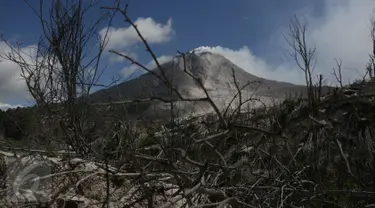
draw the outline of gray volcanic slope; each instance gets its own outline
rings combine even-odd
[[[249,81],[251,84],[244,88],[242,95],[244,100],[250,97],[256,98],[267,104],[271,104],[276,101],[281,101],[289,94],[304,94],[306,90],[304,86],[264,79],[255,76],[245,71],[224,57],[220,55],[208,52],[204,52],[197,54],[192,53],[186,56],[185,65],[189,72],[200,79],[203,83],[209,94],[220,109],[224,110],[237,91],[234,83],[233,70],[239,87],[245,86]],[[154,75],[150,73],[146,73],[137,78],[97,92],[93,93],[90,97],[91,102],[108,102],[137,99],[142,99],[151,97],[161,97],[165,99],[174,99],[178,97],[159,79]],[[169,82],[186,98],[200,98],[205,97],[204,91],[200,87],[197,82],[184,72],[184,62],[182,57],[177,57],[172,61],[162,65],[163,70]],[[212,107],[206,102],[177,102],[174,108],[178,111],[180,116],[187,116],[208,113],[213,111]],[[137,107],[137,114],[147,118],[158,118],[169,115],[170,104],[167,104],[160,101],[153,101],[145,105],[145,103],[140,111]],[[248,104],[253,107],[259,106],[262,103],[254,101]],[[160,69],[152,69],[156,74],[161,75]]]

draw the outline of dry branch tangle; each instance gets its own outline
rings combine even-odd
[[[179,188],[172,184],[168,183],[168,180],[174,177],[170,174],[166,173],[147,174],[145,178],[156,178],[141,185],[132,184],[130,180],[142,174],[140,173],[127,173],[119,172],[116,168],[110,167],[108,171],[104,164],[97,163],[83,160],[78,158],[74,158],[68,161],[61,158],[43,157],[27,155],[17,155],[19,161],[15,161],[13,152],[1,152],[2,159],[6,162],[8,167],[16,168],[17,170],[8,171],[7,180],[8,194],[3,199],[13,206],[20,206],[20,203],[37,203],[40,199],[44,203],[49,200],[53,200],[61,203],[61,200],[80,202],[81,206],[90,207],[101,207],[101,205],[106,198],[106,194],[102,190],[106,189],[105,176],[108,172],[111,176],[116,176],[120,178],[125,178],[125,181],[119,186],[111,182],[110,188],[111,196],[110,207],[122,207],[141,197],[142,186],[151,186],[151,184],[157,188],[163,188],[164,191],[163,196],[154,196],[159,205],[164,201],[169,204],[164,197],[168,197],[173,200],[172,196]],[[37,182],[48,181],[41,186],[36,190],[20,189],[18,193],[14,193],[12,189],[16,180],[12,177],[17,176],[18,173],[32,164],[40,164],[40,166],[47,166],[46,160],[54,166],[51,173],[38,177],[28,179],[32,182]],[[61,193],[54,199],[50,198],[65,188],[69,186],[67,190]],[[172,203],[175,206],[182,203],[185,200],[182,198]],[[36,199],[34,195],[39,195]],[[84,190],[81,192],[77,189]]]

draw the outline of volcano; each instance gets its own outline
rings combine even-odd
[[[185,57],[179,56],[175,57],[172,61],[162,64],[160,68],[152,69],[152,73],[148,72],[136,78],[96,92],[90,95],[89,99],[94,103],[110,103],[136,100],[152,98],[162,98],[141,102],[135,102],[131,105],[127,105],[129,113],[151,119],[164,117],[170,115],[171,104],[160,100],[178,100],[179,96],[170,89],[172,85],[184,98],[191,99],[203,98],[206,97],[205,90],[211,98],[220,110],[225,110],[238,91],[237,87],[243,88],[241,94],[243,100],[250,98],[254,99],[243,106],[249,108],[269,105],[284,100],[288,95],[298,94],[302,95],[306,94],[306,87],[289,83],[270,80],[252,75],[236,65],[221,55],[208,52],[202,52],[200,53],[187,53]],[[205,100],[201,101],[180,101],[174,102],[173,108],[176,115],[183,116],[194,116],[213,112],[213,108],[208,101]],[[231,108],[238,106],[238,98],[232,103]],[[166,84],[159,78],[161,77],[171,85]],[[204,91],[199,83],[200,81],[204,87]]]

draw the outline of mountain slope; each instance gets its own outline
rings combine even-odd
[[[202,98],[206,95],[197,82],[193,78],[183,71],[185,67],[191,74],[200,79],[208,93],[221,109],[224,109],[237,92],[234,82],[234,74],[240,88],[248,84],[243,90],[243,100],[252,96],[259,99],[268,104],[274,101],[281,100],[285,98],[288,93],[305,93],[305,87],[284,82],[279,82],[260,78],[245,71],[221,55],[205,52],[198,54],[193,53],[186,56],[185,65],[182,57],[177,57],[172,61],[162,65],[163,71],[168,81],[186,98]],[[91,102],[109,102],[126,100],[141,99],[152,97],[158,97],[166,99],[177,99],[177,95],[170,90],[161,80],[151,73],[147,73],[137,78],[103,90],[94,93],[90,96]],[[178,102],[175,107],[182,115],[191,114],[199,114],[213,111],[208,103],[204,102]],[[158,117],[168,115],[170,105],[159,101],[153,101],[144,106],[143,110],[136,112],[148,117]],[[160,69],[152,69],[155,74],[162,76]],[[259,101],[251,104],[260,105]]]

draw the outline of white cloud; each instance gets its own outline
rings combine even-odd
[[[13,62],[0,58],[0,100],[2,101],[15,99],[24,98],[29,94],[27,90],[25,82],[21,76],[21,70],[19,66]],[[10,48],[3,42],[0,42],[0,51],[6,53],[10,52]],[[35,46],[28,46],[20,49],[23,51],[28,51],[25,53],[29,55],[33,53],[31,49]]]
[[[53,76],[57,76],[62,73],[58,71],[61,69],[59,63],[52,60],[46,57],[40,56],[36,57],[37,51],[37,45],[31,45],[21,48],[15,47],[13,51],[6,43],[0,41],[0,102],[5,106],[9,105],[4,103],[24,102],[27,101],[34,100],[31,95],[27,88],[25,79],[21,76],[22,72],[20,66],[13,61],[8,60],[8,56],[10,56],[17,61],[23,63],[23,61],[28,64],[30,69],[38,65],[38,70],[45,70],[43,71],[39,71],[41,76],[39,80],[45,88],[45,93],[48,93],[50,86],[46,85],[47,77],[42,75],[47,74],[48,67],[41,68],[41,66],[47,66],[54,65]],[[27,71],[24,71],[26,77],[30,77]],[[54,83],[54,87],[62,87],[58,84]],[[51,63],[47,64],[47,61]],[[56,99],[55,97],[50,99]]]
[[[157,58],[157,59],[159,63],[159,64],[163,64],[169,62],[170,60],[171,62],[174,56],[168,55],[163,55]],[[153,60],[149,62],[146,66],[150,69],[152,69],[156,67],[156,64],[154,60]]]
[[[175,33],[172,27],[172,19],[169,19],[165,24],[159,23],[149,17],[146,18],[140,17],[134,22],[142,34],[147,41],[151,44],[160,43],[164,43],[170,40]],[[109,39],[107,47],[111,49],[122,49],[135,44],[140,41],[140,39],[137,34],[134,28],[130,26],[128,27],[118,28],[110,27],[108,35]],[[100,35],[103,37],[108,29],[106,27],[100,31]]]
[[[220,46],[213,47],[205,46],[194,49],[197,52],[202,52],[206,51],[222,55],[232,62],[246,71],[256,76],[268,79],[282,81],[286,81],[298,84],[303,84],[303,74],[298,70],[294,68],[288,67],[287,65],[277,66],[279,67],[273,66],[268,63],[263,59],[254,55],[246,45],[238,49],[231,49]]]
[[[135,65],[131,65],[131,66],[125,68],[121,70],[121,75],[127,78],[132,76],[135,72],[140,71],[142,74],[146,72],[145,70]],[[173,56],[167,55],[163,55],[157,58],[159,64],[163,64],[168,62],[172,60],[173,58]],[[156,64],[154,60],[152,60],[143,66],[151,70],[155,68],[156,66]]]
[[[346,79],[354,78],[355,77],[360,78],[358,71],[364,75],[365,70],[365,66],[369,58],[368,54],[371,52],[372,44],[370,40],[370,19],[373,14],[374,4],[374,0],[365,0],[357,1],[355,0],[337,1],[325,0],[326,11],[323,20],[311,18],[307,19],[312,22],[313,26],[311,29],[311,39],[313,43],[315,43],[318,53],[318,64],[317,72],[328,74],[335,65],[334,58],[338,58],[342,59],[344,68],[343,72]]]
[[[22,105],[12,105],[4,103],[0,103],[0,110],[6,110],[12,108],[22,107]]]
[[[126,61],[126,59],[121,56],[120,56],[116,54],[111,54],[109,57],[109,62],[112,63],[118,63]],[[133,52],[120,52],[120,53],[128,56],[134,59],[135,60],[137,60],[139,58],[137,54]]]
[[[325,0],[323,11],[323,15],[318,17],[313,15],[308,9],[304,9],[304,15],[299,18],[306,20],[308,23],[307,41],[316,46],[317,54],[317,63],[315,71],[315,75],[323,74],[330,83],[336,83],[333,73],[333,69],[336,65],[335,58],[343,60],[343,78],[346,83],[350,80],[361,78],[365,73],[365,67],[369,58],[369,53],[371,53],[372,44],[370,40],[370,20],[373,15],[374,7],[374,0],[363,0],[359,1],[353,0]],[[281,42],[279,44],[283,49],[289,47],[283,38],[280,38]],[[287,35],[287,29],[283,27],[280,31]],[[292,63],[290,59],[288,62]]]
[[[303,9],[304,18],[308,23],[308,30],[307,37],[308,41],[316,46],[317,52],[317,65],[313,75],[323,74],[328,84],[336,83],[333,73],[333,68],[337,66],[334,57],[343,60],[343,77],[345,82],[359,78],[365,73],[365,67],[372,49],[372,44],[370,40],[370,19],[373,15],[374,7],[374,0],[339,0],[325,0],[323,16],[318,17],[310,14],[308,9]],[[281,81],[285,81],[298,84],[304,84],[303,74],[297,67],[294,61],[290,58],[284,59],[276,65],[268,62],[264,58],[254,55],[248,47],[244,46],[238,49],[231,49],[219,46],[214,47],[201,47],[197,50],[214,52],[222,55],[248,72],[260,77]],[[276,28],[278,35],[272,35],[269,43],[276,39],[281,50],[289,48],[282,35],[287,35],[287,28]],[[275,51],[269,51],[269,54],[275,54]],[[301,14],[303,12],[295,12]],[[287,57],[287,53],[283,54]]]

